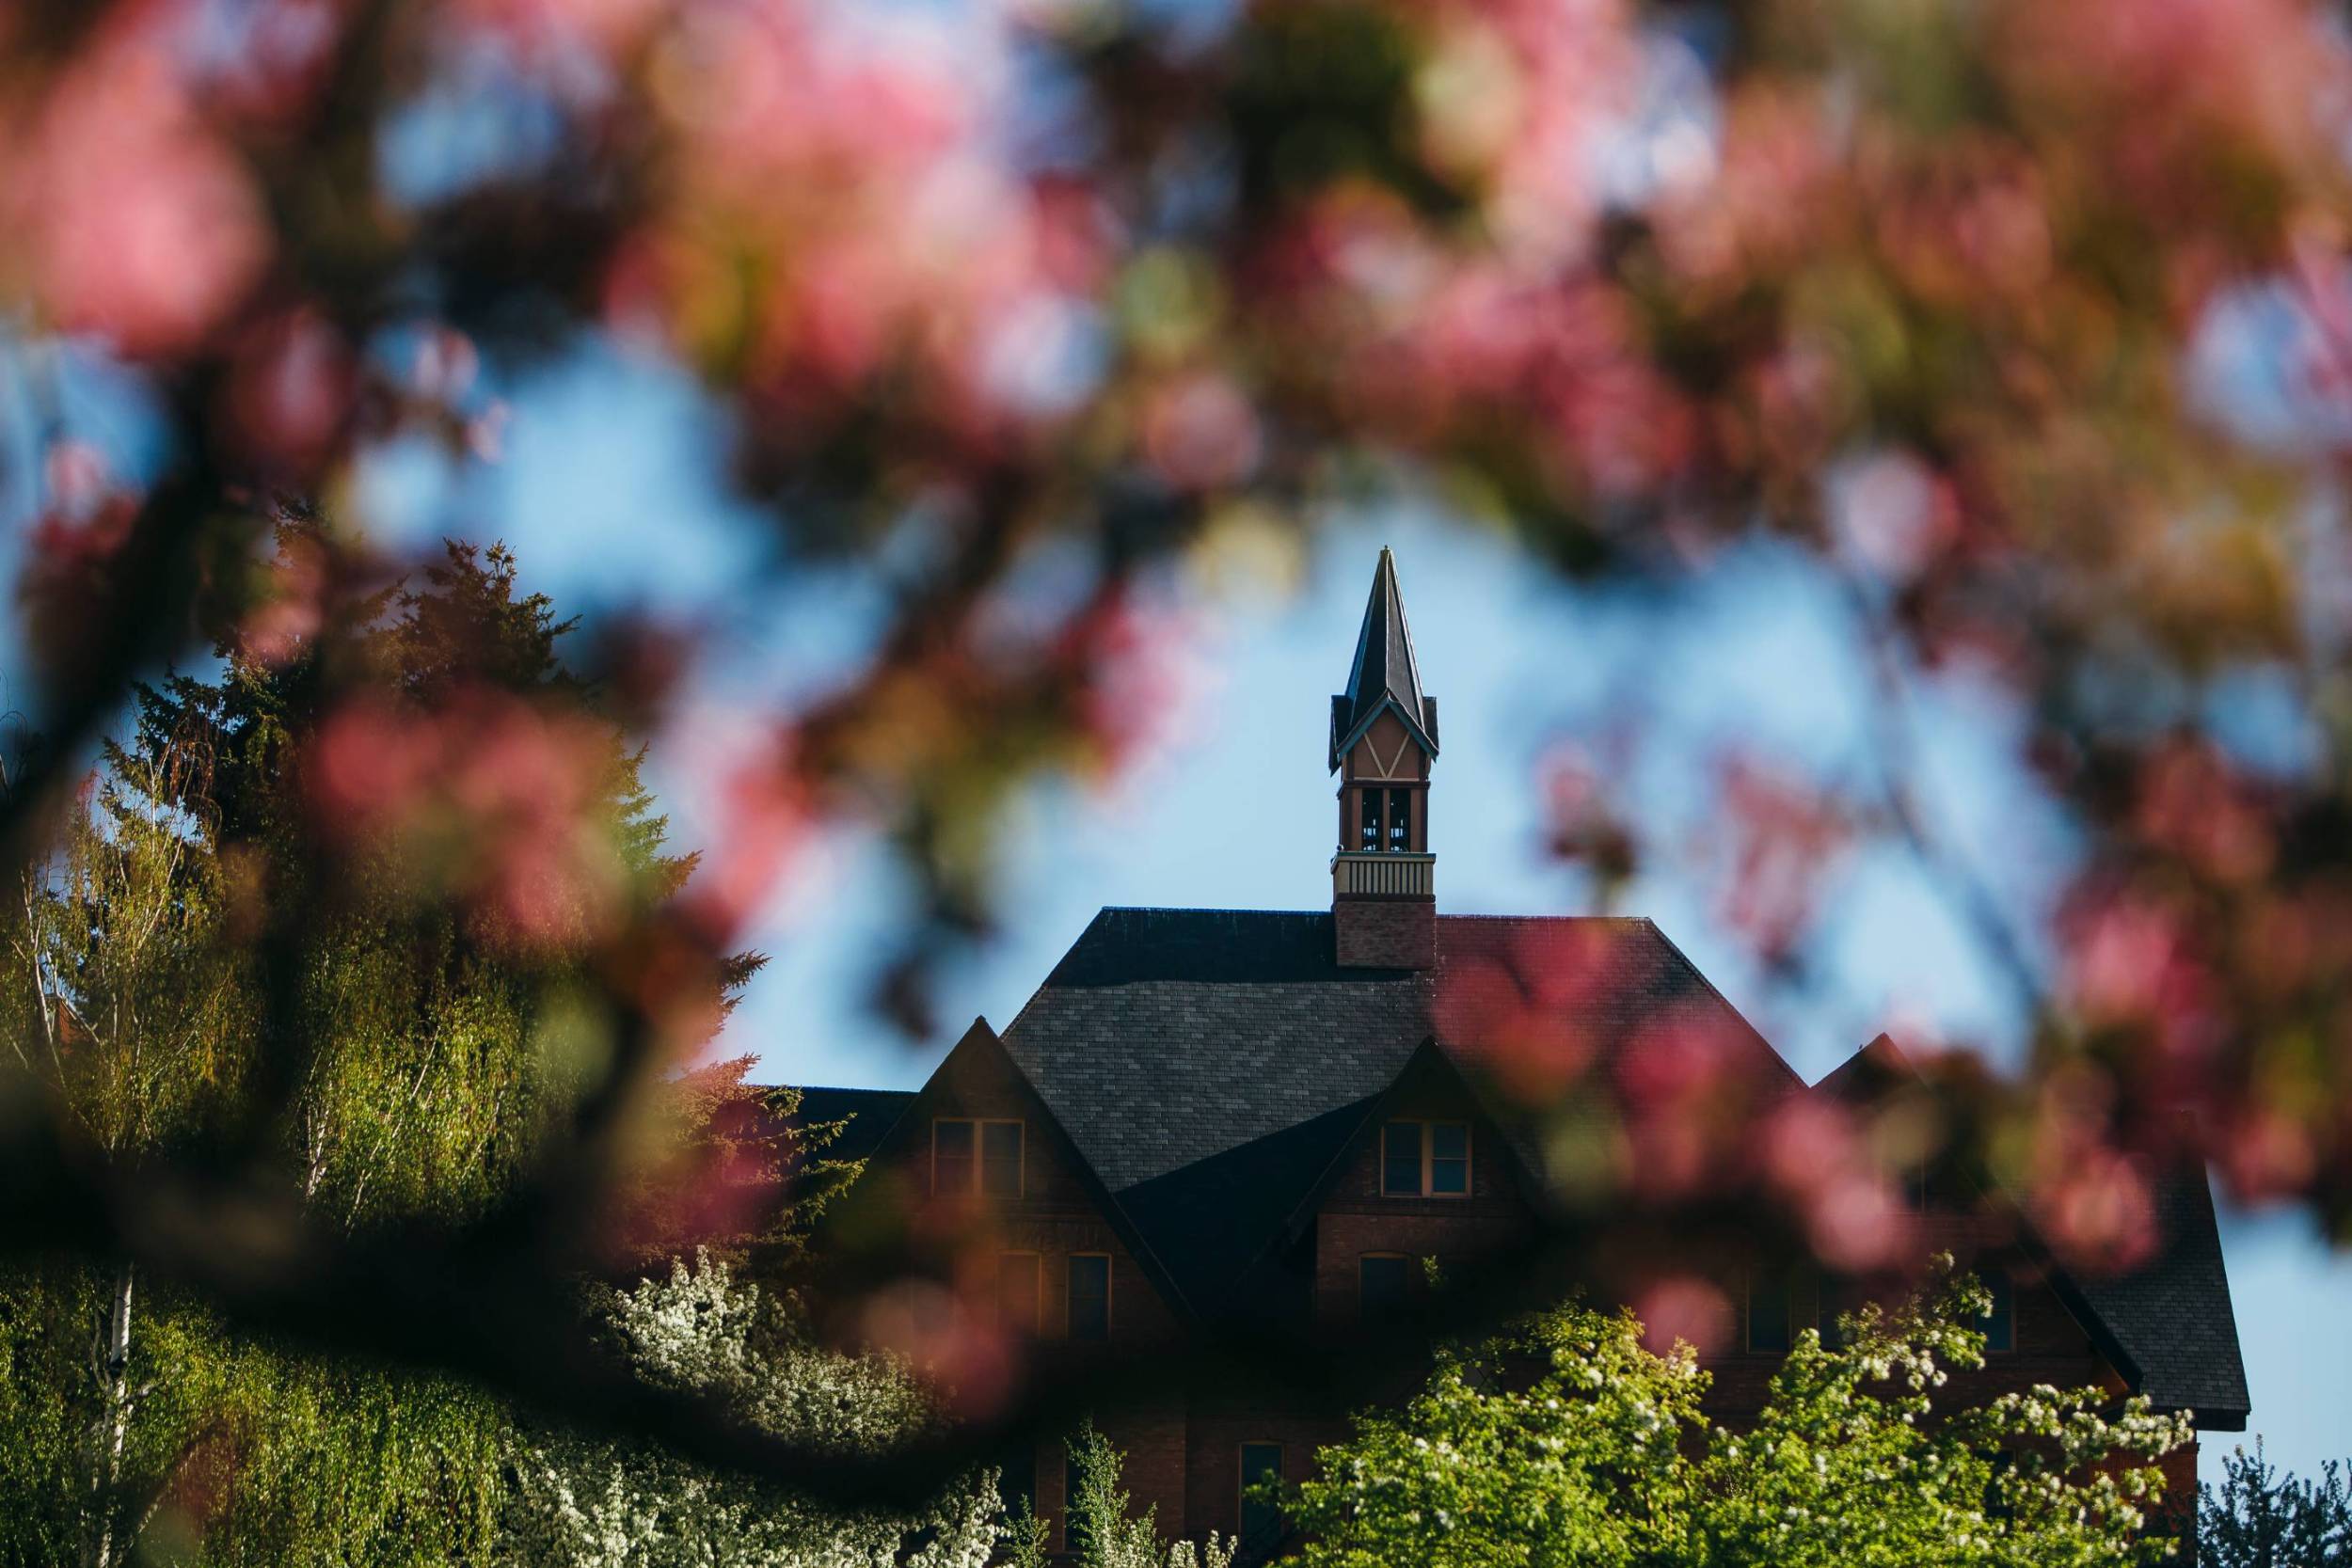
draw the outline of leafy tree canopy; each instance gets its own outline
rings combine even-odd
[[[1320,1453],[1318,1473],[1285,1500],[1305,1544],[1291,1560],[1305,1568],[1368,1568],[1408,1561],[1438,1568],[1841,1568],[1935,1563],[1945,1568],[2034,1568],[2160,1560],[2171,1547],[2156,1531],[2163,1480],[2153,1462],[2191,1436],[2185,1418],[2158,1416],[2136,1399],[2116,1412],[2101,1390],[2042,1387],[1958,1410],[1938,1402],[1950,1370],[1981,1366],[1983,1339],[1971,1324],[1989,1304],[1981,1286],[1962,1278],[1891,1312],[1871,1307],[1846,1322],[1846,1345],[1831,1350],[1812,1329],[1801,1334],[1751,1429],[1709,1428],[1699,1408],[1709,1380],[1687,1344],[1655,1353],[1633,1316],[1572,1305],[1538,1315],[1490,1341],[1445,1352],[1425,1388],[1399,1411],[1359,1416],[1352,1437]]]

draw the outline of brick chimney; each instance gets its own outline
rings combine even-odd
[[[1436,700],[1423,696],[1391,553],[1381,550],[1346,691],[1332,698],[1328,763],[1339,779],[1339,840],[1331,863],[1336,961],[1341,967],[1425,969],[1435,963],[1434,857],[1428,847],[1427,793],[1431,765],[1438,751]]]

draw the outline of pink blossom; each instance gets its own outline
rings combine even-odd
[[[22,279],[51,321],[66,330],[100,333],[129,356],[159,356],[181,352],[198,342],[251,286],[268,259],[270,243],[254,184],[231,150],[207,126],[183,77],[174,28],[183,16],[178,7],[159,2],[118,8],[36,108],[0,128],[0,219],[19,240]]]

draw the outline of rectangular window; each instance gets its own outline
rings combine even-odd
[[[1820,1293],[1817,1303],[1817,1324],[1822,1347],[1833,1351],[1845,1349],[1848,1343],[1846,1333],[1839,1323],[1840,1314],[1850,1314],[1855,1309],[1852,1302],[1824,1287]]]
[[[988,1196],[1019,1197],[1024,1189],[1025,1124],[1019,1121],[989,1121],[981,1124],[982,1191]]]
[[[938,1119],[933,1122],[934,1137],[932,1155],[932,1191],[939,1196],[968,1194],[974,1189],[975,1168],[976,1124],[970,1120]]]
[[[1084,1556],[1091,1543],[1090,1534],[1077,1506],[1082,1477],[1082,1471],[1075,1455],[1066,1448],[1064,1473],[1063,1544],[1065,1552]]]
[[[1411,791],[1404,789],[1391,789],[1387,792],[1388,805],[1388,849],[1394,852],[1407,851],[1410,847]]]
[[[1239,1478],[1241,1490],[1240,1530],[1242,1550],[1254,1556],[1271,1549],[1279,1540],[1282,1530],[1279,1505],[1271,1497],[1253,1491],[1263,1482],[1279,1481],[1281,1475],[1282,1447],[1275,1443],[1243,1443],[1240,1452]]]
[[[2007,1353],[2014,1350],[2014,1301],[2012,1282],[2005,1271],[1998,1270],[1983,1270],[1979,1276],[1993,1296],[1990,1312],[1979,1320],[1977,1326],[1985,1336],[1987,1353]]]
[[[970,1118],[934,1118],[932,1188],[935,1195],[966,1195],[978,1191],[991,1197],[1017,1197],[1023,1195],[1025,1124],[1018,1120],[985,1120]]]
[[[999,1495],[1008,1513],[1017,1515],[1025,1512],[1032,1517],[1036,1515],[1036,1486],[1037,1479],[1036,1448],[1032,1442],[1025,1441],[1015,1444],[1000,1457]]]
[[[1366,851],[1377,851],[1381,844],[1382,831],[1379,790],[1363,787],[1358,791],[1360,816],[1359,848]]]
[[[1069,1338],[1073,1341],[1104,1342],[1110,1338],[1110,1258],[1106,1255],[1073,1254],[1069,1260],[1068,1303]]]
[[[1401,1120],[1385,1123],[1382,1133],[1380,1190],[1384,1196],[1464,1197],[1470,1194],[1470,1129],[1466,1122],[1424,1122]]]
[[[1384,1195],[1417,1196],[1422,1195],[1422,1123],[1399,1121],[1387,1123],[1383,1132],[1382,1191]]]
[[[1746,1349],[1758,1353],[1786,1353],[1790,1347],[1791,1319],[1788,1284],[1785,1277],[1777,1275],[1752,1276],[1748,1284],[1746,1313]]]
[[[1368,1254],[1359,1258],[1359,1314],[1364,1321],[1371,1321],[1395,1312],[1406,1303],[1409,1259],[1399,1254]]]
[[[996,1302],[998,1323],[1009,1331],[1023,1335],[1035,1335],[1039,1325],[1041,1292],[1041,1258],[1035,1253],[1005,1253],[997,1258]]]
[[[1466,1196],[1469,1191],[1469,1143],[1467,1123],[1430,1123],[1427,1129],[1430,1146],[1429,1190],[1432,1196]]]

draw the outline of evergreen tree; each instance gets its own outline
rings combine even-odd
[[[2267,1463],[2259,1441],[2252,1456],[2240,1448],[2225,1459],[2222,1484],[2201,1488],[2199,1513],[2201,1560],[2210,1568],[2352,1568],[2352,1484],[2339,1462],[2327,1462],[2318,1479],[2299,1479]]]

